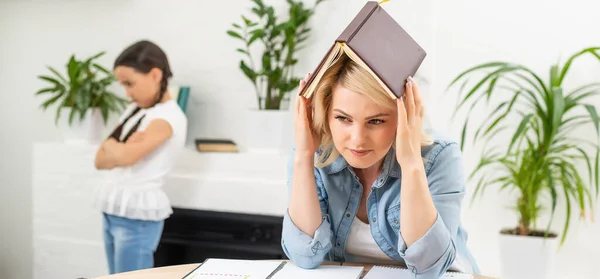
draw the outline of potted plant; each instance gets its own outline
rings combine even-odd
[[[581,50],[569,57],[563,65],[551,65],[548,80],[523,65],[505,62],[491,62],[475,66],[461,73],[450,83],[449,88],[461,83],[456,111],[470,104],[462,129],[461,148],[472,134],[472,146],[479,141],[485,142],[481,159],[470,175],[469,180],[477,180],[473,198],[481,196],[487,187],[494,185],[501,189],[514,191],[518,195],[512,207],[518,213],[518,222],[514,227],[502,229],[500,233],[501,270],[503,279],[530,278],[546,278],[552,274],[554,251],[563,244],[566,238],[571,219],[571,212],[575,207],[583,218],[592,213],[593,195],[598,195],[599,177],[599,123],[597,111],[590,98],[600,94],[600,82],[585,84],[572,90],[566,90],[564,84],[570,69],[577,58],[587,55],[600,61],[600,47],[592,47]],[[473,134],[469,124],[471,110],[483,101],[487,104],[492,97],[504,100],[491,109],[486,117],[477,117],[484,120],[477,124]],[[551,229],[558,200],[564,201],[566,218],[560,232]],[[536,222],[543,214],[549,217],[547,226],[539,228]],[[579,135],[573,131],[588,128],[586,136]],[[508,135],[507,142],[497,138]]]
[[[315,8],[325,0],[316,0],[314,7],[306,7],[301,0],[287,0],[288,8],[287,16],[285,20],[277,16],[274,7],[266,4],[261,0],[252,0],[254,6],[251,10],[251,16],[241,15],[242,20],[241,24],[233,23],[231,29],[226,34],[242,42],[241,46],[235,50],[244,56],[239,63],[239,67],[243,74],[251,81],[256,95],[257,109],[248,110],[247,121],[247,134],[246,143],[249,149],[264,148],[281,148],[284,140],[284,134],[283,130],[287,126],[287,109],[289,102],[289,93],[296,89],[302,76],[294,74],[294,66],[298,63],[297,52],[303,48],[302,43],[308,39],[311,29],[308,25],[309,20],[315,12]],[[255,58],[254,53],[260,53]],[[258,47],[257,52],[252,49]]]
[[[72,54],[66,65],[66,78],[52,67],[47,66],[52,75],[41,75],[37,77],[49,85],[37,91],[35,95],[48,95],[47,99],[40,105],[45,112],[51,105],[56,105],[55,123],[59,128],[67,142],[79,142],[96,143],[100,141],[102,130],[108,119],[113,113],[118,114],[123,110],[128,101],[111,92],[108,88],[115,80],[114,76],[107,70],[95,61],[105,53],[101,52],[84,60],[79,60]]]

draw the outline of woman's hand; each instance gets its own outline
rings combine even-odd
[[[396,139],[396,157],[398,162],[402,168],[408,169],[415,166],[422,165],[421,153],[422,101],[420,95],[419,89],[413,78],[409,77],[406,83],[405,95],[401,98],[397,98],[397,103],[398,119]]]
[[[299,95],[296,101],[295,124],[295,152],[296,156],[307,156],[311,159],[319,146],[319,140],[314,132],[312,128],[312,109],[309,104],[309,100],[304,97]],[[304,79],[300,81],[299,88],[299,93],[306,85],[311,75],[309,72]]]

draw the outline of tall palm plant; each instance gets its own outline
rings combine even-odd
[[[590,98],[600,94],[600,82],[586,84],[568,92],[564,91],[563,84],[575,59],[588,55],[600,61],[600,47],[590,47],[574,53],[563,65],[556,64],[551,66],[548,80],[544,81],[541,76],[523,65],[504,62],[491,62],[475,66],[461,73],[450,83],[449,88],[457,84],[461,84],[456,112],[470,104],[466,118],[463,124],[461,143],[463,149],[470,128],[469,123],[471,111],[484,100],[489,101],[492,96],[504,98],[476,128],[472,138],[474,145],[479,140],[486,141],[481,159],[471,174],[469,180],[479,177],[473,198],[482,194],[485,188],[491,185],[497,185],[502,189],[518,190],[519,196],[514,207],[520,216],[517,228],[503,231],[511,234],[546,236],[553,234],[550,230],[558,199],[564,199],[567,216],[563,226],[560,244],[564,243],[569,228],[571,211],[574,204],[584,217],[587,208],[593,205],[593,190],[598,194],[599,186],[599,121],[596,107],[590,103]],[[550,206],[550,219],[545,230],[536,230],[536,219]],[[501,133],[512,136],[507,144],[490,145],[490,140]],[[587,126],[595,128],[595,135],[578,136],[572,131]],[[549,196],[551,201],[547,207],[543,202],[543,195]],[[475,77],[474,84],[468,81]]]

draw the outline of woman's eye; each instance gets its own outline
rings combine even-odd
[[[369,124],[372,124],[376,125],[384,123],[386,121],[379,119],[373,119],[369,121]]]
[[[337,116],[334,118],[342,122],[348,122],[351,121],[347,118],[343,116]]]

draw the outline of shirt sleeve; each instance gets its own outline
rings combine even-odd
[[[404,259],[408,268],[412,271],[416,278],[422,279],[435,278],[440,278],[454,262],[456,255],[455,239],[457,235],[460,221],[462,201],[465,193],[465,180],[461,158],[461,152],[457,144],[452,143],[441,148],[439,152],[431,157],[432,162],[425,162],[432,165],[427,179],[434,204],[438,211],[436,220],[426,233],[409,247],[407,247],[400,231],[399,238],[399,253]]]
[[[284,216],[281,245],[286,256],[297,265],[302,268],[310,269],[318,267],[324,260],[332,246],[331,238],[332,234],[329,218],[327,211],[328,206],[327,201],[327,195],[325,191],[321,177],[317,169],[315,167],[315,179],[322,216],[322,220],[320,225],[315,232],[313,237],[301,231],[294,223],[286,209]],[[287,179],[288,193],[290,193],[293,174],[293,151],[288,163],[288,175]]]

